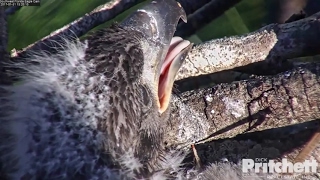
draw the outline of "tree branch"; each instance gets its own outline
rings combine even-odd
[[[217,72],[264,61],[273,65],[266,67],[266,71],[269,72],[275,69],[283,69],[282,60],[309,55],[314,55],[320,51],[320,40],[320,13],[317,13],[312,16],[301,20],[285,24],[271,24],[251,33],[244,35],[212,40],[195,46],[189,54],[185,62],[177,76],[178,80],[184,78]]]
[[[215,139],[234,137],[239,134],[286,126],[304,122],[320,118],[320,64],[312,63],[299,68],[295,68],[289,72],[282,73],[273,77],[265,77],[226,84],[221,84],[211,88],[191,91],[179,94],[179,98],[173,97],[171,122],[168,126],[169,131],[167,139],[169,144],[174,145],[188,145],[206,138],[206,142]]]

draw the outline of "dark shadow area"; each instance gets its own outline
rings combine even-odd
[[[220,162],[223,160],[227,160],[230,162],[238,163],[241,159],[248,158],[254,159],[255,158],[261,158],[276,159],[280,158],[284,155],[294,151],[302,147],[311,137],[317,129],[320,124],[319,120],[314,120],[308,122],[277,128],[257,132],[247,133],[241,134],[235,137],[226,139],[221,139],[196,145],[196,149],[201,161],[201,164],[204,166],[214,163]],[[186,167],[194,167],[194,155],[191,150],[190,153],[185,160]],[[286,157],[290,159],[295,157]]]

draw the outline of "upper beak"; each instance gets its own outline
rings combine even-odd
[[[157,101],[159,108],[159,112],[162,113],[166,110],[169,105],[174,80],[177,73],[183,63],[185,58],[193,45],[188,41],[184,40],[181,38],[173,38],[173,36],[180,18],[185,22],[187,22],[187,17],[185,12],[179,3],[174,0],[155,0],[139,9],[124,20],[120,25],[127,29],[131,29],[140,32],[142,36],[146,39],[152,52],[154,58],[145,60],[149,61],[154,67],[154,86],[158,96]]]
[[[152,41],[157,45],[162,52],[154,52],[159,54],[159,59],[164,60],[168,50],[170,43],[175,31],[180,18],[185,22],[187,22],[187,18],[186,14],[184,10],[180,4],[174,0],[153,0],[152,2],[144,6],[143,8],[139,9],[124,20],[120,25],[127,28],[131,28],[142,33],[142,34],[147,40]]]

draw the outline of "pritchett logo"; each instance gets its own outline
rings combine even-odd
[[[255,173],[316,173],[318,164],[315,160],[305,160],[304,162],[300,162],[294,163],[287,161],[288,160],[283,158],[281,162],[276,162],[273,160],[269,160],[266,158],[257,158],[255,159],[242,159],[242,171],[243,173],[247,173],[252,172],[253,168]]]

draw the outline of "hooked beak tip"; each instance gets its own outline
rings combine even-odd
[[[146,38],[155,42],[160,42],[165,45],[169,45],[170,42],[176,30],[177,25],[180,19],[187,23],[187,16],[181,4],[174,0],[155,0],[150,3],[139,9],[124,20],[120,25],[124,27],[133,29],[142,33]]]
[[[187,23],[187,17],[186,13],[183,8],[179,2],[177,2],[181,16],[179,17],[185,22],[183,23]]]

